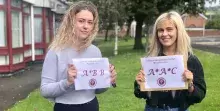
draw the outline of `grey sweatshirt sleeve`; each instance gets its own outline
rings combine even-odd
[[[108,88],[99,88],[101,89],[96,89],[95,92],[96,94],[100,94],[108,90]],[[102,58],[102,56],[101,52],[99,48],[97,48],[97,51],[98,57]]]
[[[41,92],[41,95],[46,98],[54,98],[59,96],[65,93],[69,87],[68,87],[66,79],[59,81],[57,81],[58,75],[58,61],[57,56],[55,52],[50,50],[47,54],[44,61],[42,71],[41,80],[41,84],[40,88]]]

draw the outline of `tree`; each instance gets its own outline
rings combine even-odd
[[[209,16],[209,18],[207,22],[205,27],[207,28],[205,29],[220,29],[220,21],[219,17],[220,19],[220,14],[219,13],[220,9],[217,7],[207,7],[207,12],[206,13],[207,15],[205,16]],[[216,2],[216,0],[212,0],[208,2],[210,3],[208,4],[211,4],[215,2]],[[211,13],[213,14],[210,14]]]
[[[203,13],[205,9],[204,7],[205,1],[213,2],[216,0],[86,0],[88,1],[92,1],[98,8],[100,17],[100,21],[103,26],[106,29],[108,29],[108,25],[111,25],[112,22],[119,22],[119,24],[121,24],[125,21],[127,21],[128,25],[130,26],[133,16],[136,21],[137,22],[135,40],[133,49],[142,49],[144,48],[141,37],[142,37],[142,26],[144,22],[148,27],[152,25],[158,15],[169,10],[176,10],[181,13],[179,14],[187,13],[192,14],[194,15],[199,13]],[[74,1],[79,1],[77,0],[71,0]]]
[[[152,21],[160,14],[169,10],[178,10],[181,14],[184,13],[195,14],[202,13],[204,12],[204,8],[205,0],[130,0],[127,4],[127,9],[131,11],[134,15],[135,19],[137,23],[136,28],[136,32],[134,45],[133,49],[143,49],[144,47],[142,43],[142,38],[141,40],[142,34],[142,26],[145,19],[147,19],[146,22],[146,24],[150,25],[151,23],[151,26],[153,22]]]
[[[119,13],[117,9],[117,0],[99,0],[98,4],[97,5],[99,13],[100,19],[100,23],[104,24],[102,25],[104,26],[100,27],[101,30],[105,29],[106,30],[105,33],[105,39],[103,40],[107,41],[108,39],[108,33],[110,29],[113,29],[114,25],[113,23],[117,22],[118,20]]]
[[[214,15],[212,19],[208,20],[208,21],[206,25],[206,29],[220,29],[220,21],[219,17],[220,19],[220,14],[216,13],[215,17]]]

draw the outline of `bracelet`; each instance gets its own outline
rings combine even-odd
[[[113,88],[116,88],[117,87],[116,83],[112,83]]]
[[[193,82],[192,82],[188,84],[188,89],[191,89],[193,86]]]

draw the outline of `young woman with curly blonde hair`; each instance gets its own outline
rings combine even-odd
[[[41,93],[45,98],[52,99],[55,103],[54,107],[54,111],[99,111],[99,106],[98,101],[95,95],[106,91],[106,89],[84,90],[75,90],[74,85],[74,81],[77,76],[77,70],[71,62],[73,58],[101,58],[102,56],[101,52],[100,52],[99,48],[91,44],[98,31],[98,21],[99,21],[97,9],[95,5],[90,2],[86,1],[82,1],[78,2],[75,2],[66,12],[64,16],[63,20],[53,41],[49,47],[49,50],[45,58],[42,71],[41,84]],[[116,73],[113,65],[110,65],[111,79],[111,83],[115,83]]]

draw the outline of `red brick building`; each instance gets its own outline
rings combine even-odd
[[[188,33],[191,37],[194,36],[204,36],[205,34],[205,26],[207,21],[207,17],[206,17],[202,14],[198,14],[197,16],[193,16],[188,14],[183,14],[182,17],[183,21],[185,25],[185,27]]]
[[[3,74],[12,72],[23,69],[25,68],[28,62],[39,60],[43,60],[47,50],[49,44],[53,37],[56,26],[59,22],[56,17],[61,15],[60,14],[56,7],[58,5],[65,9],[67,8],[67,4],[63,3],[58,0],[53,0],[53,2],[50,0],[0,0],[0,76]]]
[[[190,37],[200,37],[204,36],[208,37],[211,36],[213,37],[220,36],[220,30],[210,29],[205,29],[205,26],[208,20],[209,19],[202,14],[198,14],[197,16],[192,16],[187,14],[183,14],[182,17],[184,23],[187,31]]]

